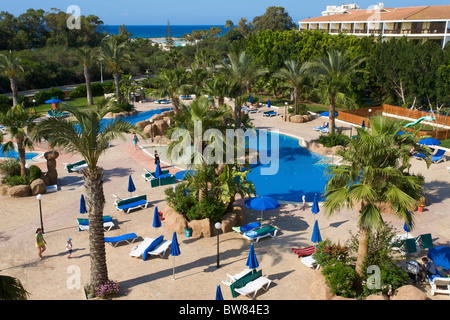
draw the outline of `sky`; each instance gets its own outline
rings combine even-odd
[[[236,24],[243,17],[250,21],[256,16],[263,15],[269,6],[283,6],[295,22],[306,18],[320,16],[322,11],[326,9],[326,5],[336,5],[357,3],[361,9],[366,9],[371,5],[377,4],[383,0],[364,0],[344,2],[340,0],[281,0],[277,1],[269,0],[146,0],[25,0],[8,1],[2,0],[0,11],[6,11],[17,16],[25,12],[30,8],[48,11],[55,8],[66,11],[69,6],[74,5],[79,7],[82,15],[86,16],[92,14],[97,16],[107,25],[166,25],[169,20],[171,25],[224,25],[227,20],[231,20]],[[386,0],[384,3],[385,7],[399,7],[449,4],[449,0]]]

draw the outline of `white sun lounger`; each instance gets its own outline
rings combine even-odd
[[[302,257],[301,262],[307,266],[313,269],[317,270],[319,267],[319,266],[316,261],[311,254],[310,256]]]
[[[231,275],[227,274],[226,276],[226,280],[224,282],[222,279],[222,283],[223,283],[228,286],[229,286],[234,282],[238,280],[248,274],[252,272],[252,269],[246,269],[235,275]]]
[[[103,227],[105,231],[109,231],[115,226],[114,222],[110,221],[103,223]],[[89,229],[89,225],[80,224],[78,225],[79,231],[88,231]]]
[[[429,283],[431,287],[431,294],[433,297],[436,293],[440,293],[449,294],[450,296],[450,278],[442,277],[435,277],[431,280],[428,276],[427,278]]]
[[[149,246],[157,239],[149,238],[145,238],[143,242],[142,242],[138,245],[134,247],[133,248],[130,253],[130,256],[139,258],[142,257],[144,258],[144,255]],[[171,241],[167,240],[163,240],[158,246],[151,251],[146,252],[150,255],[155,256],[159,256],[163,258],[167,250],[170,246],[171,245]]]
[[[237,292],[242,295],[245,295],[253,299],[255,298],[257,293],[260,289],[265,289],[263,290],[267,291],[271,283],[271,280],[267,278],[261,276],[261,277],[249,282],[243,287],[233,289]]]

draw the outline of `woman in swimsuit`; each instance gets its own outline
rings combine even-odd
[[[46,242],[43,236],[41,228],[38,228],[36,231],[36,236],[35,234],[36,240],[36,246],[38,249],[38,254],[41,259],[43,258],[42,255],[42,254],[46,249],[46,245],[45,247]]]

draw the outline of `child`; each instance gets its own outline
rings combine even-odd
[[[68,239],[67,237],[66,250],[68,254],[67,259],[70,259],[71,258],[72,250],[72,244],[70,236]]]
[[[41,227],[36,230],[36,236],[35,234],[36,240],[36,246],[38,249],[38,254],[41,259],[43,259],[42,253],[46,250],[46,245],[45,247],[46,242],[43,236]]]
[[[136,150],[137,148],[137,144],[139,141],[139,140],[136,134],[135,133],[133,137],[133,141],[135,148]]]

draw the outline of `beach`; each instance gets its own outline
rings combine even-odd
[[[234,232],[219,234],[219,268],[217,268],[217,237],[205,238],[187,237],[183,234],[178,234],[181,255],[174,257],[167,252],[164,258],[153,257],[145,261],[129,256],[131,249],[147,237],[154,238],[163,234],[165,239],[172,240],[173,231],[167,229],[163,219],[162,227],[155,230],[152,226],[155,205],[162,212],[166,206],[164,190],[172,185],[153,188],[142,177],[145,169],[153,172],[155,167],[151,151],[162,147],[148,140],[139,142],[140,149],[135,150],[130,133],[124,141],[117,139],[99,161],[99,166],[104,168],[105,215],[112,216],[115,227],[105,233],[105,237],[112,237],[135,232],[140,238],[132,244],[121,244],[116,247],[105,244],[109,279],[120,283],[121,289],[115,300],[211,300],[215,298],[216,287],[220,285],[225,300],[250,301],[245,295],[232,298],[229,287],[222,283],[228,274],[233,275],[244,270],[250,247],[250,242]],[[90,271],[88,232],[78,230],[76,218],[88,218],[78,213],[80,197],[84,192],[82,174],[64,171],[64,163],[72,163],[81,160],[78,155],[67,154],[58,149],[60,155],[57,161],[59,191],[42,196],[42,211],[47,249],[40,260],[35,245],[35,231],[40,225],[38,200],[34,197],[20,198],[1,197],[0,214],[2,221],[0,225],[0,274],[18,278],[30,294],[29,300],[84,300],[83,285],[89,283]],[[272,282],[267,291],[259,290],[256,300],[310,300],[309,290],[315,271],[303,264],[290,248],[301,248],[312,245],[311,237],[314,220],[318,220],[322,238],[343,244],[357,231],[357,211],[345,210],[331,217],[324,217],[322,206],[318,215],[312,214],[309,206],[305,211],[297,203],[282,203],[278,209],[264,212],[263,222],[279,228],[276,236],[262,239],[254,245],[260,269]],[[428,169],[423,161],[413,159],[411,172],[424,174],[429,204],[423,213],[416,213],[413,236],[431,232],[435,245],[450,245],[450,198],[448,194],[450,179],[446,161],[433,165]],[[277,128],[283,133],[309,141],[320,135],[311,128],[323,124],[321,117],[303,124],[284,122],[280,116],[265,119],[261,112],[250,115],[255,127],[273,129]],[[146,194],[150,206],[143,210],[133,210],[128,214],[115,210],[113,193],[122,198],[128,197],[127,185],[128,175],[132,175],[136,189],[133,195]],[[417,286],[432,300],[450,300],[449,295],[439,294],[431,297],[429,285],[421,284]],[[385,221],[397,228],[399,234],[403,234],[403,221],[393,216],[383,215]],[[253,222],[261,217],[261,212],[245,208],[246,222]],[[65,244],[68,237],[72,238],[73,252],[71,260],[66,258]],[[143,111],[162,107],[155,103],[136,104],[138,110]],[[172,174],[180,170],[168,165],[166,159],[162,159],[162,170],[169,169]],[[234,205],[244,207],[244,199],[238,199]],[[46,146],[42,144],[36,147],[36,151],[46,151]],[[36,163],[46,172],[46,163]],[[346,126],[338,121],[337,126]]]

